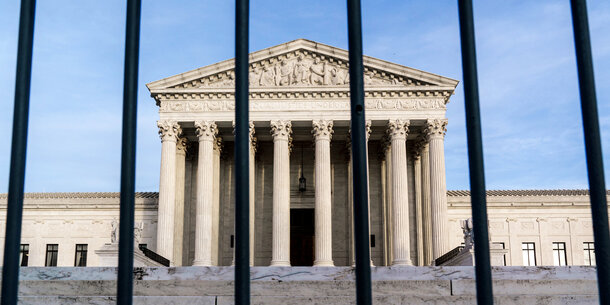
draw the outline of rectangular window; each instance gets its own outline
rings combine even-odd
[[[585,242],[583,243],[584,255],[584,265],[586,265],[595,266],[596,264],[595,252],[594,243],[592,242]]]
[[[29,252],[29,244],[21,244],[20,247],[20,266],[28,266]]]
[[[492,245],[493,248],[496,249],[505,249],[505,243],[503,242],[493,242]],[[506,254],[503,254],[503,266],[506,266]]]
[[[87,262],[87,255],[88,245],[86,244],[78,244],[76,245],[75,258],[75,266],[78,267],[85,267]]]
[[[45,266],[57,266],[58,250],[58,244],[47,244],[46,249],[46,253]]]
[[[535,247],[535,243],[533,242],[524,242],[523,244],[522,242],[523,263],[524,266],[536,266]]]
[[[566,247],[565,242],[553,242],[553,253],[554,265],[557,266],[566,266]]]

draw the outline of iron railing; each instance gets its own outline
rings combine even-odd
[[[1,304],[16,305],[18,300],[19,254],[23,206],[25,167],[35,9],[35,0],[21,0],[13,127],[7,208],[6,229],[2,281]],[[585,0],[571,0],[574,33],[592,213],[600,304],[610,304],[610,240],[601,144],[586,5]],[[365,126],[362,51],[361,9],[359,0],[347,0],[351,114],[352,133],[353,183],[356,272],[356,296],[358,304],[372,304],[368,222],[368,209]],[[133,304],[133,234],[134,212],[136,120],[140,14],[141,0],[127,0],[127,11],[124,83],[121,176],[119,263],[117,294],[117,304]],[[250,303],[248,200],[249,125],[248,108],[248,35],[249,0],[236,0],[236,42],[235,73],[236,77],[235,96],[236,107],[235,126],[236,197],[235,304]],[[483,157],[477,75],[472,0],[458,0],[466,115],[472,210],[475,240],[487,240],[488,236]],[[477,300],[479,304],[493,304],[493,297],[488,243],[482,242],[475,247]]]

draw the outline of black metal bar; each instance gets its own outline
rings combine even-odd
[[[356,284],[356,295],[357,305],[372,305],[370,257],[369,242],[367,169],[367,163],[364,96],[363,67],[362,34],[361,9],[360,0],[347,0],[348,24],[348,37],[350,88],[351,122],[352,161],[353,171],[353,203],[355,246]]]
[[[35,0],[21,0],[18,46],[13,123],[9,180],[5,236],[4,257],[2,272],[2,281],[1,304],[16,305],[18,300],[19,266],[20,242],[21,234],[25,177],[27,136],[30,92],[32,59],[35,12]]]
[[[122,145],[121,168],[120,207],[119,248],[119,256],[117,290],[117,304],[124,305],[130,305],[133,301],[133,271],[135,188],[136,137],[137,121],[137,92],[138,72],[141,4],[141,0],[128,0],[127,5],[127,15],[125,49],[123,107]]]
[[[470,177],[472,215],[473,219],[473,230],[475,242],[475,273],[478,304],[493,304],[493,295],[489,248],[488,225],[484,171],[483,148],[481,130],[477,70],[472,0],[458,0],[459,18],[465,101],[465,107]]]
[[[593,64],[587,13],[586,0],[572,0],[571,5],[579,83],[585,145],[588,173],[593,226],[597,269],[599,296],[600,304],[610,304],[610,242],[605,182],[602,150],[594,78]]]
[[[249,236],[249,156],[250,152],[249,133],[249,84],[248,80],[249,68],[248,58],[249,54],[249,0],[236,0],[236,9],[235,46],[236,50],[235,59],[235,165],[235,188],[236,192],[235,211],[235,294],[234,299],[236,305],[250,305]]]

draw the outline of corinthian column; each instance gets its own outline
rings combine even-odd
[[[272,241],[272,257],[271,266],[290,266],[290,184],[289,180],[290,176],[289,157],[289,140],[292,130],[290,121],[271,121],[271,133],[273,137],[274,147],[273,178],[273,218]]]
[[[187,138],[179,138],[176,145],[176,188],[175,211],[174,223],[175,228],[174,233],[174,243],[173,256],[175,260],[174,265],[177,266],[182,266],[183,247],[184,209],[184,201],[185,193],[184,195],[185,181],[185,163],[187,142]]]
[[[435,119],[427,121],[427,127],[425,131],[429,140],[430,182],[431,207],[433,259],[440,257],[448,251],[448,228],[446,186],[444,150],[444,136],[446,132],[447,119]]]
[[[214,179],[213,175],[214,169],[214,160],[213,158],[214,144],[217,133],[217,129],[216,124],[212,121],[196,121],[195,125],[199,143],[197,175],[196,210],[195,250],[194,266],[209,266],[213,265],[212,256],[213,222],[213,216],[214,202],[213,193]]]
[[[420,266],[424,265],[423,238],[423,222],[422,215],[423,205],[422,207],[421,180],[422,177],[421,172],[421,146],[419,142],[417,142],[411,147],[411,156],[413,161],[414,175],[415,203],[416,234],[417,260],[417,265]]]
[[[160,180],[159,189],[158,217],[157,236],[157,253],[169,260],[172,266],[174,263],[173,251],[174,243],[174,221],[176,193],[176,145],[178,138],[182,131],[178,123],[174,121],[165,120],[157,122],[162,143]]]
[[[249,165],[249,239],[250,253],[249,257],[250,261],[250,265],[253,266],[254,264],[255,245],[254,241],[255,235],[255,172],[255,155],[256,151],[257,139],[254,135],[255,133],[254,124],[251,120],[249,123],[249,142],[250,146]]]
[[[332,253],[332,218],[331,214],[332,210],[330,155],[330,142],[332,135],[333,122],[326,120],[318,120],[312,122],[313,132],[315,143],[315,257],[314,266],[333,266]]]
[[[410,257],[409,222],[408,191],[407,170],[406,139],[408,132],[409,121],[397,119],[389,120],[388,127],[388,133],[390,137],[391,144],[392,174],[392,193],[393,227],[393,260],[392,265],[412,265]]]
[[[432,235],[431,212],[430,189],[430,179],[429,146],[425,135],[422,140],[421,161],[422,182],[421,186],[422,202],[422,212],[423,234],[424,265],[430,265],[433,260],[432,247]]]
[[[348,211],[348,220],[350,223],[349,239],[350,237],[350,249],[349,256],[351,260],[351,265],[355,267],[355,246],[354,241],[355,237],[354,232],[353,205],[353,162],[351,148],[351,129],[349,132],[347,143],[347,147],[349,155],[348,176],[349,176],[348,183],[349,204]],[[370,236],[372,234],[371,227],[370,200],[370,172],[368,150],[368,143],[371,133],[372,120],[365,120],[366,142],[366,157],[367,179],[367,192],[368,196],[367,201],[368,205],[367,206],[369,218],[368,217],[369,232]],[[371,266],[374,266],[372,257],[370,243],[369,245],[369,253]]]

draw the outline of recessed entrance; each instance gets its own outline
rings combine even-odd
[[[292,266],[312,266],[314,261],[314,209],[291,209],[290,220],[291,225],[290,250],[290,258]]]

